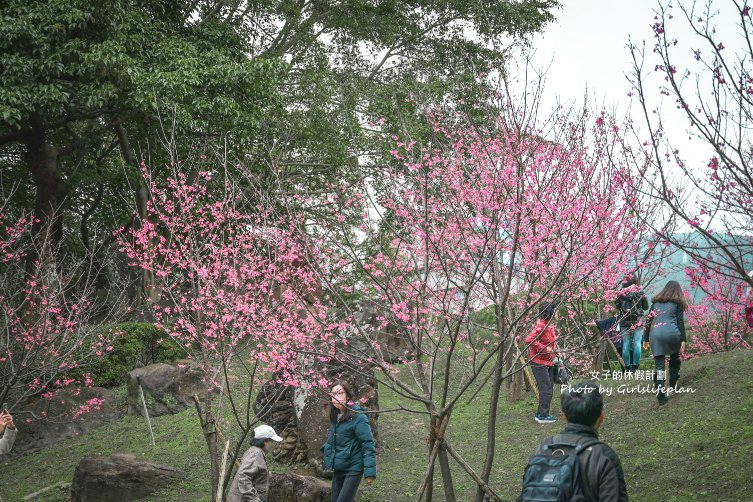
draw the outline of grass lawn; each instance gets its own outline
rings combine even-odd
[[[601,438],[615,448],[622,460],[631,501],[746,501],[752,499],[753,467],[750,456],[753,439],[753,368],[750,351],[737,351],[684,362],[680,386],[694,388],[696,393],[673,396],[666,406],[659,407],[653,394],[617,394],[619,385],[647,385],[646,381],[600,381],[613,389],[613,395],[605,398],[607,419],[600,432]],[[76,465],[83,456],[120,452],[136,454],[152,461],[184,469],[185,476],[150,500],[180,502],[209,501],[208,464],[205,445],[193,409],[176,415],[153,418],[157,446],[151,446],[146,422],[139,417],[126,416],[120,421],[100,428],[84,436],[69,439],[49,449],[15,459],[0,466],[0,494],[5,502],[21,500],[23,496],[60,481],[71,481]],[[362,487],[359,501],[411,501],[425,467],[428,451],[426,421],[422,415],[384,414],[379,419],[381,447],[378,459],[378,480],[372,487]],[[497,454],[491,485],[503,498],[513,500],[519,492],[522,473],[530,454],[544,437],[559,432],[563,424],[539,425],[533,421],[534,397],[531,393],[523,401],[511,404],[502,401],[498,409]],[[484,455],[488,395],[481,393],[472,403],[460,403],[453,416],[447,434],[448,440],[471,466],[480,471]],[[459,501],[473,501],[474,485],[454,462],[452,468]],[[386,409],[399,405],[399,399],[385,389],[380,389],[380,405]],[[68,501],[68,490],[52,490],[34,500]],[[437,468],[434,501],[445,500]],[[280,471],[292,469],[270,460],[270,469]],[[557,392],[551,409],[559,410]]]

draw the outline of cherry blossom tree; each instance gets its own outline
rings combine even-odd
[[[372,331],[356,326],[358,336],[371,341],[371,352],[355,348],[353,356],[368,360],[379,370],[379,382],[414,404],[399,411],[428,415],[430,451],[426,469],[416,493],[416,500],[431,500],[435,461],[439,462],[446,500],[456,500],[449,457],[453,458],[479,486],[479,495],[499,499],[488,482],[493,463],[498,399],[502,383],[526,367],[528,350],[520,344],[543,302],[555,301],[565,305],[576,299],[598,300],[613,290],[624,268],[623,257],[635,255],[638,225],[628,200],[636,182],[629,169],[609,161],[606,147],[612,144],[617,133],[606,126],[604,118],[584,110],[579,116],[558,115],[549,122],[549,130],[541,130],[535,121],[521,120],[520,107],[512,107],[499,114],[490,127],[481,127],[460,110],[432,109],[425,111],[434,134],[426,144],[410,138],[393,137],[392,160],[378,179],[366,179],[354,197],[344,186],[313,202],[331,208],[331,218],[319,226],[323,238],[319,246],[340,273],[336,278],[321,279],[346,308],[354,294],[379,306],[381,326]],[[490,384],[491,395],[485,466],[474,468],[453,448],[448,426],[456,406]],[[379,330],[397,331],[409,347],[393,365],[382,350]],[[481,325],[476,313],[484,307],[493,310],[492,325]]]
[[[121,298],[98,294],[94,283],[101,265],[91,260],[81,259],[62,262],[57,260],[51,237],[38,233],[36,239],[31,238],[34,221],[31,215],[6,213],[8,198],[0,204],[0,405],[13,411],[29,422],[35,419],[55,419],[45,413],[36,417],[27,405],[30,400],[43,399],[60,401],[57,396],[65,390],[77,397],[83,387],[93,385],[87,374],[80,378],[72,378],[71,374],[84,372],[87,365],[112,350],[111,342],[96,327],[125,309]],[[57,407],[75,420],[83,414],[99,408],[103,403],[102,399],[93,397],[85,402]],[[33,249],[34,261],[26,261],[27,254]]]
[[[650,221],[659,236],[688,255],[699,266],[706,267],[715,275],[721,275],[753,285],[753,279],[748,275],[753,259],[753,178],[750,164],[752,147],[749,130],[753,122],[753,75],[751,71],[752,51],[750,41],[752,29],[751,8],[746,1],[729,0],[724,2],[697,2],[671,1],[658,3],[652,26],[653,39],[648,48],[632,41],[629,46],[634,64],[629,77],[643,120],[643,130],[633,129],[635,140],[642,146],[634,150],[643,174],[648,181],[646,194],[663,203],[664,217]],[[672,126],[670,117],[679,119],[683,127]],[[653,99],[657,90],[662,100]]]
[[[718,273],[703,264],[686,268],[685,272],[691,282],[690,297],[704,295],[703,301],[689,302],[688,320],[692,334],[685,353],[686,357],[695,357],[706,354],[727,351],[739,348],[750,349],[753,344],[753,330],[748,326],[745,316],[745,308],[750,305],[751,298],[750,289],[746,282],[740,279],[731,278],[723,274]]]
[[[188,357],[198,363],[203,373],[205,392],[196,405],[211,460],[213,500],[217,499],[221,460],[217,439],[222,407],[229,405],[234,422],[242,430],[228,465],[232,464],[255,421],[250,407],[255,380],[260,374],[272,374],[281,383],[292,386],[317,385],[316,375],[300,372],[301,358],[314,347],[326,343],[333,326],[327,325],[327,307],[317,291],[317,281],[306,264],[318,260],[298,240],[291,224],[273,216],[270,203],[257,199],[257,206],[250,208],[241,208],[238,188],[229,184],[223,172],[176,167],[159,176],[165,182],[160,182],[144,167],[145,182],[150,195],[142,225],[119,234],[119,243],[133,265],[154,274],[160,291],[150,296],[157,299],[151,306],[159,325],[184,348]],[[240,389],[228,384],[231,361],[236,375],[246,372],[249,384]]]

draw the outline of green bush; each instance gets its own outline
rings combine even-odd
[[[124,383],[127,373],[136,368],[159,362],[172,362],[185,356],[185,353],[173,339],[163,331],[148,323],[133,322],[105,325],[99,330],[104,339],[109,340],[112,350],[107,351],[105,346],[101,355],[93,364],[78,368],[69,374],[74,378],[79,378],[88,372],[91,376],[93,385],[100,386],[116,386]]]

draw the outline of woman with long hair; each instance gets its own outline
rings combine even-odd
[[[376,475],[376,465],[375,446],[368,418],[363,409],[354,403],[354,395],[350,385],[342,381],[337,381],[330,388],[330,427],[328,437],[322,448],[325,469],[333,471],[332,486],[332,502],[353,502],[362,477],[366,480],[367,485],[371,485]]]
[[[650,345],[654,357],[656,370],[654,380],[657,386],[657,398],[660,405],[666,404],[667,398],[665,385],[666,373],[666,356],[669,355],[669,387],[675,388],[679,379],[681,364],[681,355],[684,351],[686,336],[684,317],[683,313],[687,310],[688,306],[683,290],[677,281],[669,281],[665,286],[652,300],[647,328],[644,333],[643,342],[644,349],[648,349]]]

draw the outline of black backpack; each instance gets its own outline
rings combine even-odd
[[[620,309],[621,319],[624,320],[634,321],[641,317],[642,313],[639,309],[639,305],[642,299],[643,295],[642,293],[631,292],[622,298],[620,305]]]
[[[589,447],[603,442],[596,440],[589,440],[582,443],[559,441],[554,437],[555,442],[547,445],[542,445],[542,452],[532,456],[524,472],[522,494],[518,497],[517,502],[554,502],[589,501],[581,485],[580,470],[578,455]]]

